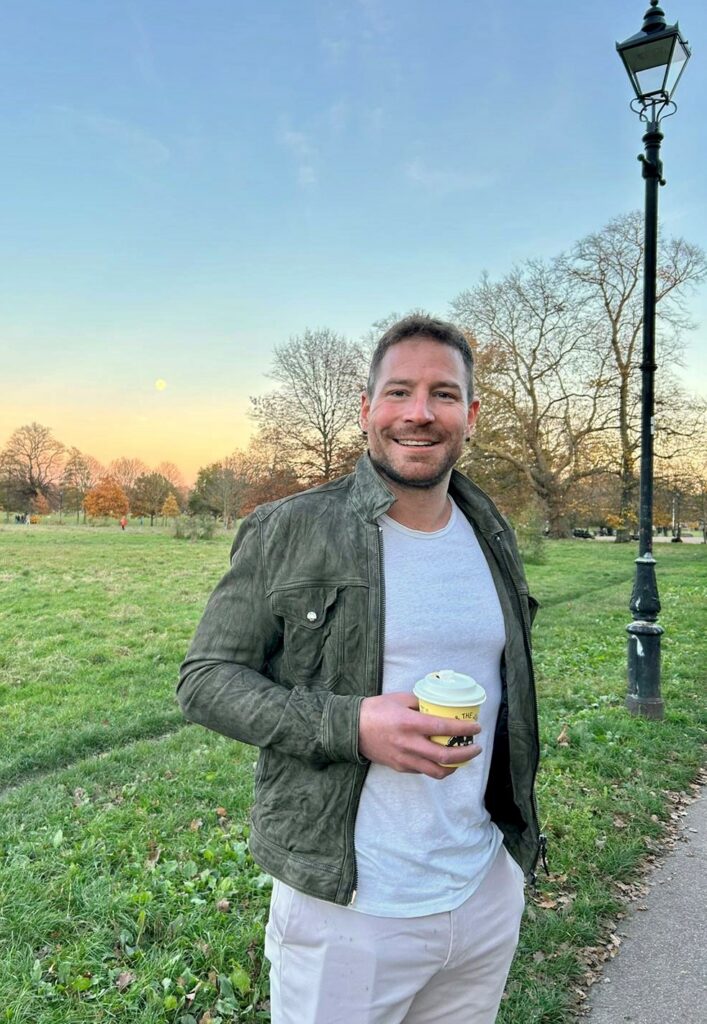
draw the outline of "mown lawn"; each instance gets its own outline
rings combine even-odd
[[[173,696],[177,668],[210,589],[227,564],[230,536],[192,545],[160,531],[0,527],[0,786],[5,786],[0,802],[0,1020],[37,1024],[127,1021],[154,1024],[267,1021],[267,968],[261,958],[270,881],[246,854],[254,750],[193,727],[184,727]],[[645,856],[658,850],[676,797],[696,775],[703,756],[707,619],[707,548],[696,545],[656,546],[662,603],[665,722],[652,723],[630,718],[624,710],[626,641],[633,547],[581,541],[549,544],[547,564],[527,567],[532,590],[543,604],[534,629],[544,757],[538,785],[541,819],[549,840],[551,878],[541,875],[538,892],[529,899],[520,945],[499,1019],[500,1024],[559,1024],[570,1020],[591,948],[607,942],[620,906],[620,886],[631,882]]]

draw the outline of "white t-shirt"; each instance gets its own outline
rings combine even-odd
[[[486,689],[487,698],[480,712],[482,754],[442,781],[419,774],[400,773],[376,763],[369,766],[356,821],[357,895],[351,909],[383,917],[414,917],[451,910],[463,903],[482,881],[503,840],[483,804],[501,695],[500,665],[506,637],[503,616],[491,573],[472,527],[452,502],[451,518],[443,529],[432,533],[411,530],[383,515],[379,521],[383,544],[385,613],[383,693],[412,691],[415,682],[433,670],[450,669],[470,675]]]

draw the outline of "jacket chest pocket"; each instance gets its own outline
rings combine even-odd
[[[304,586],[274,593],[271,598],[273,612],[283,620],[283,662],[288,681],[297,685],[331,687],[339,677],[341,662],[341,649],[343,630],[343,597],[338,586]]]

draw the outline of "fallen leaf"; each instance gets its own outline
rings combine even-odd
[[[148,869],[153,870],[159,859],[160,858],[161,850],[152,839],[148,844],[149,851],[150,851],[147,859],[145,865]]]
[[[226,913],[230,910],[231,904],[230,900],[226,899],[222,899],[217,902],[217,910],[221,912]]]
[[[223,807],[217,807],[214,812],[220,817],[224,818],[228,817],[228,811]]]
[[[203,825],[203,819],[193,819],[190,823],[189,827],[191,831],[198,831]]]
[[[115,984],[118,991],[122,992],[135,982],[136,978],[135,974],[131,972],[122,972],[116,980]]]
[[[568,732],[568,726],[569,725],[565,724],[556,739],[557,744],[563,746],[569,746],[570,744]]]
[[[536,905],[544,909],[556,909],[557,905],[557,901],[549,897],[544,898],[536,901]]]

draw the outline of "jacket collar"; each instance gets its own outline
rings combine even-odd
[[[453,470],[450,482],[449,492],[460,507],[479,530],[486,536],[492,536],[503,532],[508,529],[508,525],[503,517],[487,494],[465,475],[457,470]]]
[[[382,478],[375,469],[370,459],[368,451],[359,458],[355,468],[352,495],[352,500],[357,510],[365,520],[372,522],[386,512],[395,501],[395,496],[385,484]]]
[[[395,501],[395,497],[372,464],[369,454],[365,453],[355,465],[352,493],[352,501],[359,514],[366,520],[372,522],[385,513]],[[460,472],[453,470],[449,490],[451,494],[467,516],[481,532],[487,535],[497,534],[506,530],[506,524],[498,511],[485,493]]]

